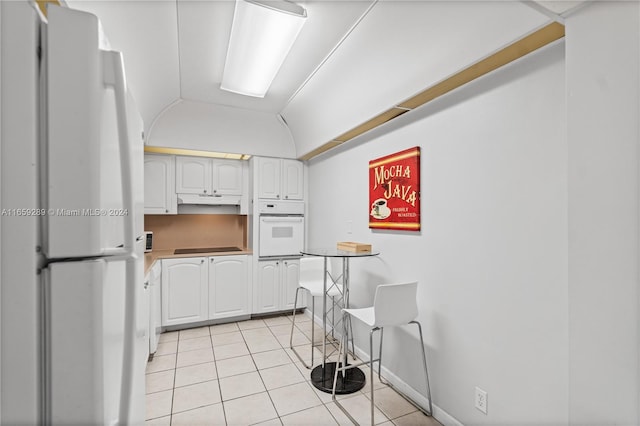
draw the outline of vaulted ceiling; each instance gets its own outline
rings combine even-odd
[[[114,49],[123,50],[130,87],[139,104],[147,130],[163,110],[180,100],[227,106],[280,115],[323,73],[334,58],[342,54],[342,65],[345,78],[357,78],[346,69],[343,46],[374,54],[378,49],[389,52],[402,37],[428,36],[420,55],[435,64],[448,60],[447,50],[452,48],[450,41],[476,40],[481,25],[468,25],[472,19],[486,20],[487,16],[466,16],[461,2],[438,2],[426,0],[310,0],[297,2],[307,9],[308,19],[284,64],[264,98],[253,98],[219,90],[235,3],[231,0],[142,0],[138,1],[106,0],[66,0],[67,6],[96,14],[100,19]],[[582,1],[540,1],[536,2],[508,2],[522,9],[522,13],[509,12],[502,17],[492,16],[493,22],[501,22],[506,32],[518,26],[517,18],[531,21],[530,15],[539,15],[541,22],[561,21],[562,17],[581,5]],[[410,12],[411,6],[425,16],[424,25],[431,26],[429,31],[398,34],[398,22],[393,21]],[[366,26],[368,19],[374,19],[380,35],[390,30],[399,37],[372,37],[359,31]],[[387,85],[380,90],[393,91],[396,83],[390,74]],[[425,66],[425,60],[402,64],[405,68]],[[488,45],[488,51],[475,53],[478,59],[491,53],[497,47]],[[308,102],[299,102],[300,108],[312,108]],[[387,11],[396,9],[403,12],[395,16]],[[455,49],[465,49],[459,42]],[[350,55],[354,61],[359,60],[357,55]],[[370,24],[368,31],[377,31]],[[397,101],[407,94],[400,93]],[[372,70],[373,76],[381,70]],[[340,75],[331,78],[340,80]]]

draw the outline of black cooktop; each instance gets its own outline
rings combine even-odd
[[[211,248],[191,248],[175,249],[174,254],[189,254],[208,253],[225,252],[229,252],[242,251],[242,249],[235,247],[213,247]]]

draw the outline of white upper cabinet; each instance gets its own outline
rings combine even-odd
[[[179,194],[211,194],[211,160],[208,158],[194,157],[176,157],[176,192]]]
[[[304,199],[304,188],[303,163],[295,160],[260,157],[256,159],[256,171],[258,178],[258,198],[265,199],[300,200]]]
[[[211,159],[212,175],[212,193],[215,195],[242,195],[243,191],[243,162],[236,160]]]
[[[304,172],[303,163],[295,160],[282,159],[282,179],[281,186],[284,199],[297,200],[302,200],[304,197],[304,178],[303,174]]]
[[[179,194],[198,194],[211,196],[220,195],[242,195],[243,185],[243,171],[242,162],[238,160],[215,159],[199,157],[185,157],[176,157],[176,192]]]
[[[175,188],[175,160],[173,156],[149,154],[145,154],[144,159],[144,214],[177,214],[177,200]]]
[[[259,189],[258,194],[259,198],[270,199],[279,199],[280,195],[280,180],[281,176],[280,169],[281,160],[274,158],[256,158],[256,171],[258,178],[258,187]]]

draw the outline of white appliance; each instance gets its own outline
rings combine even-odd
[[[15,300],[2,299],[3,322],[13,325],[2,329],[2,401],[0,423],[79,424],[138,424],[144,421],[145,330],[148,323],[138,306],[143,304],[143,124],[126,87],[122,54],[111,50],[96,16],[49,4],[47,21],[31,2],[2,2],[2,152],[2,249],[3,295],[15,294]],[[22,307],[12,311],[11,303]]]
[[[299,256],[304,247],[304,202],[290,201],[261,201],[259,205],[259,249],[258,253],[261,258],[268,257]]]
[[[145,231],[145,253],[147,252],[151,252],[153,248],[153,232],[149,231]]]

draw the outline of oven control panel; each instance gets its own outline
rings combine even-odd
[[[292,215],[304,215],[304,201],[272,201],[260,200],[259,203],[259,214]]]

